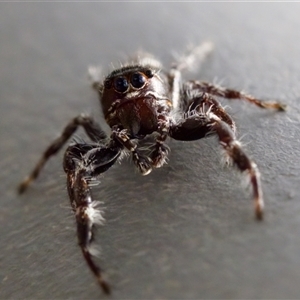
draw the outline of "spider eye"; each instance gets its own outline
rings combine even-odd
[[[152,70],[151,69],[147,69],[145,72],[145,74],[148,78],[152,78],[154,75]]]
[[[133,87],[138,89],[143,87],[145,85],[146,81],[146,80],[145,76],[141,73],[137,72],[138,73],[134,73],[131,75],[130,82]]]
[[[104,81],[104,86],[106,89],[110,89],[112,85],[111,80],[107,79]]]
[[[126,92],[128,89],[128,83],[126,78],[124,77],[117,77],[114,81],[114,87],[117,92],[122,93]]]

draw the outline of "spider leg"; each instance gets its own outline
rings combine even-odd
[[[195,68],[196,65],[197,70],[201,64],[213,50],[214,46],[212,42],[208,41],[206,41],[195,47],[188,47],[190,48],[187,54],[182,56],[177,59],[177,61],[173,63],[172,68],[180,71],[187,70],[191,70]]]
[[[20,184],[18,189],[19,193],[23,193],[27,188],[33,180],[37,178],[41,170],[49,158],[57,153],[61,148],[73,134],[80,125],[85,129],[86,134],[90,137],[92,141],[97,142],[102,142],[108,138],[105,133],[95,121],[91,117],[81,114],[70,121],[68,125],[64,129],[60,136],[52,142],[44,152],[42,156],[32,171]]]
[[[116,127],[117,128],[113,128],[112,133],[112,139],[117,141],[132,153],[132,158],[135,165],[142,175],[148,175],[152,170],[152,161],[149,157],[141,155],[137,149],[137,144],[134,143],[130,138],[127,133],[127,130]]]
[[[244,100],[253,104],[261,108],[274,109],[280,111],[286,111],[286,105],[275,101],[263,101],[253,96],[237,90],[222,87],[206,82],[192,81],[188,81],[185,85],[185,89],[193,90],[193,91],[197,90],[200,92],[208,93],[215,96],[219,96],[228,99],[235,99]]]
[[[252,186],[255,206],[255,211],[257,219],[261,220],[263,217],[263,212],[264,204],[261,187],[259,170],[254,162],[246,154],[241,147],[239,142],[236,140],[234,132],[227,123],[223,121],[216,115],[210,111],[204,112],[196,112],[196,111],[185,116],[185,118],[178,122],[171,125],[169,133],[171,137],[177,140],[189,141],[203,138],[209,135],[214,134],[218,136],[219,142],[233,162],[241,172],[247,172]]]
[[[98,67],[94,66],[90,66],[88,69],[88,75],[91,83],[91,87],[98,92],[102,90],[101,75],[101,69]]]
[[[188,114],[192,113],[196,111],[199,112],[210,111],[216,115],[223,121],[229,125],[234,133],[236,133],[236,126],[234,121],[231,117],[216,99],[215,99],[210,95],[206,93],[202,93],[197,96],[189,97],[186,94],[185,97],[184,102],[186,103],[185,108],[185,113]]]
[[[81,144],[74,144],[76,145],[69,146],[64,157],[64,169],[67,175],[67,184],[68,192],[72,208],[75,214],[77,226],[77,231],[78,243],[82,251],[84,257],[89,267],[97,279],[101,287],[106,294],[110,294],[110,288],[107,282],[103,279],[100,267],[94,262],[92,253],[91,252],[91,243],[93,239],[93,229],[96,224],[101,224],[103,220],[101,212],[97,206],[97,202],[92,199],[90,184],[95,177],[109,169],[116,161],[120,155],[121,151],[121,147],[105,147],[97,145]]]
[[[181,57],[172,65],[170,70],[168,74],[169,88],[171,92],[171,97],[174,109],[174,110],[178,110],[180,105],[180,96],[181,84],[182,86],[181,80],[182,76],[181,75],[182,71],[186,70],[190,70],[197,66],[197,69],[213,49],[213,44],[207,41],[203,43],[198,46],[191,49],[188,54]]]
[[[159,134],[157,138],[156,139],[155,148],[150,157],[153,163],[153,167],[158,168],[162,167],[165,163],[166,163],[168,154],[170,150],[170,148],[164,143],[166,140],[168,136],[169,128],[169,122],[167,118],[162,118],[159,123],[159,127],[157,131]]]

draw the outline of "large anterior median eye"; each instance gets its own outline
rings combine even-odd
[[[137,89],[141,88],[145,85],[146,81],[146,79],[144,75],[144,74],[138,72],[131,74],[130,82],[133,87]]]
[[[117,92],[122,93],[126,92],[128,89],[128,83],[126,78],[124,77],[117,77],[116,79],[115,77],[114,83],[114,87]]]

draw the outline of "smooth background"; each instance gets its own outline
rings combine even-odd
[[[81,112],[92,113],[97,119],[100,115],[97,96],[90,88],[87,78],[87,67],[92,64],[103,66],[104,75],[128,55],[140,49],[153,53],[168,67],[172,60],[172,52],[183,53],[189,43],[198,44],[207,39],[215,43],[215,50],[201,70],[186,77],[213,81],[232,87],[245,90],[264,99],[277,99],[290,105],[287,113],[264,111],[245,103],[224,101],[237,122],[240,137],[247,151],[260,167],[266,204],[266,217],[264,222],[255,222],[250,192],[243,186],[240,174],[234,169],[222,167],[219,147],[215,138],[188,143],[170,141],[171,151],[169,164],[145,177],[138,175],[129,161],[118,164],[101,178],[101,185],[94,189],[95,199],[103,201],[106,224],[97,231],[96,243],[101,249],[100,263],[113,289],[111,299],[254,298],[300,298],[300,201],[299,169],[300,31],[299,4],[266,3],[0,3],[0,120],[1,124],[0,161],[1,206],[0,215],[0,299],[96,299],[105,298],[87,267],[76,244],[75,226],[65,187],[64,173],[61,166],[63,151],[49,162],[40,177],[23,196],[16,195],[16,186],[34,165],[45,147],[58,135],[69,120]]]

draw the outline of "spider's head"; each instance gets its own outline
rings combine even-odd
[[[167,98],[166,83],[159,74],[159,69],[154,68],[147,65],[130,65],[114,71],[108,75],[104,81],[101,96],[102,108],[106,120],[110,126],[116,125],[120,123],[125,127],[127,126],[123,123],[137,123],[138,115],[145,120],[145,116],[151,117],[152,119],[156,112],[155,107],[157,100],[165,99]]]
[[[116,103],[121,103],[128,100],[132,100],[143,97],[147,97],[150,94],[161,96],[165,96],[165,84],[162,79],[158,74],[159,70],[146,66],[134,65],[132,66],[127,66],[120,69],[114,71],[107,76],[103,83],[102,96],[101,100],[104,114],[106,116],[108,112],[111,107],[116,105]]]

